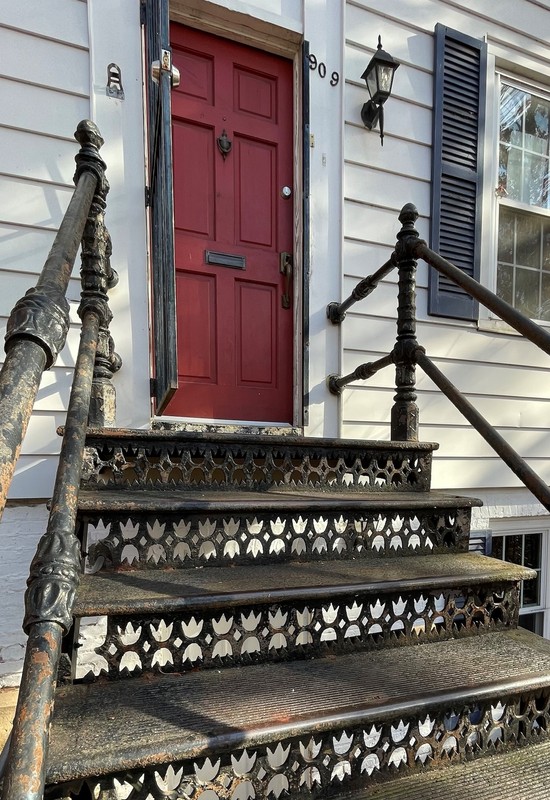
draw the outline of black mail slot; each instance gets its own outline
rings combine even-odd
[[[207,264],[209,264],[229,267],[231,268],[245,270],[246,268],[246,258],[243,256],[205,250],[205,260]]]

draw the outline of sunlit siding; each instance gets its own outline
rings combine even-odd
[[[398,215],[404,203],[413,202],[421,213],[417,226],[421,237],[429,239],[433,86],[433,31],[438,22],[477,38],[487,37],[491,57],[550,85],[550,57],[540,32],[548,29],[550,6],[530,0],[509,0],[499,4],[497,16],[493,0],[482,0],[474,4],[461,0],[391,0],[352,0],[346,4],[346,63],[344,169],[344,268],[342,298],[347,296],[359,278],[374,272],[390,255],[399,228]],[[417,304],[419,341],[431,358],[546,481],[550,481],[547,426],[550,415],[550,373],[548,357],[516,336],[479,331],[476,325],[427,316],[428,269],[421,262],[418,272]],[[521,484],[424,374],[417,371],[421,440],[440,442],[434,469],[434,487],[480,490]],[[353,308],[341,329],[343,373],[350,373],[359,364],[380,358],[391,350],[395,338],[396,278],[392,273],[371,296]],[[368,381],[345,390],[342,409],[342,434],[347,437],[390,438],[390,413],[394,390],[394,373],[390,367]],[[384,147],[380,146],[378,131],[369,132],[361,124],[360,110],[368,95],[360,77],[375,49],[378,35],[382,36],[383,47],[402,64],[396,73],[393,96],[386,105]],[[482,276],[490,265],[482,264]]]
[[[81,0],[27,0],[23,3],[1,1],[0,6],[0,94],[2,101],[0,125],[0,334],[3,339],[7,318],[14,304],[36,281],[72,193],[75,154],[78,146],[71,136],[79,120],[90,116],[90,62],[88,48],[88,20],[86,3]],[[10,497],[48,497],[51,491],[59,443],[56,428],[63,420],[71,381],[78,338],[76,307],[79,291],[78,280],[72,279],[68,292],[71,308],[71,326],[68,345],[53,368],[44,376],[39,393],[35,413],[28,430]]]

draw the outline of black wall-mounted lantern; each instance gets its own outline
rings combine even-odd
[[[368,65],[361,77],[366,83],[371,99],[363,105],[361,112],[362,121],[367,129],[373,129],[379,122],[380,138],[383,146],[384,126],[383,105],[391,94],[394,74],[400,63],[382,49],[381,37],[379,35],[377,50]]]

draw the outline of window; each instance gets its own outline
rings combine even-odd
[[[543,532],[537,531],[522,533],[517,532],[492,534],[492,556],[512,563],[522,565],[536,570],[537,574],[535,578],[522,582],[520,593],[520,626],[528,629],[543,636],[544,623],[543,598],[544,593],[542,563],[543,565]]]
[[[515,84],[502,77],[500,88],[500,102],[498,176],[497,194],[499,198],[496,293],[522,312],[533,319],[550,321],[550,169],[549,132],[550,100],[526,87]]]

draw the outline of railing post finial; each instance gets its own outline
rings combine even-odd
[[[100,148],[104,145],[104,141],[96,124],[91,121],[86,119],[79,123],[73,136],[80,145],[80,152],[75,156],[76,166],[75,174],[73,179],[76,185],[82,172],[89,171],[93,172],[97,175],[98,181],[96,192],[96,200],[99,196],[104,203],[106,194],[109,190],[109,185],[105,175],[106,165],[99,153]]]

